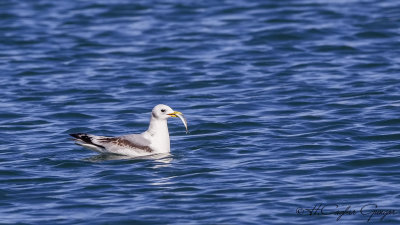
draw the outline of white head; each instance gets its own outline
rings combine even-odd
[[[154,107],[152,111],[152,117],[156,118],[157,119],[167,119],[173,116],[170,115],[176,113],[168,106],[163,104],[159,104]]]
[[[177,111],[171,110],[173,109],[168,106],[163,104],[159,104],[154,107],[152,111],[152,118],[159,120],[165,120],[171,117],[178,117],[181,119],[185,126],[187,133],[188,131],[187,126],[187,122],[182,113]]]

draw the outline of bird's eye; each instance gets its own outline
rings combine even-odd
[[[161,109],[161,112],[165,112],[166,110],[165,109]]]

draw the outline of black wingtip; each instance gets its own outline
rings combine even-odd
[[[99,147],[104,148],[103,146],[96,144],[92,142],[92,137],[89,136],[91,135],[84,133],[76,133],[72,134],[68,134],[76,139],[74,140],[78,140],[77,139],[86,143]]]
[[[77,139],[79,139],[87,143],[92,143],[91,138],[88,134],[84,133],[76,133],[72,134],[68,134],[71,136]]]
[[[71,136],[75,138],[80,139],[82,135],[86,135],[82,133],[75,133],[73,134],[68,134]]]

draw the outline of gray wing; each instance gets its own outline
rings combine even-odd
[[[149,140],[145,139],[142,135],[138,134],[127,135],[118,137],[112,137],[98,136],[89,134],[81,133],[74,134],[69,134],[75,138],[75,143],[89,149],[102,153],[111,153],[123,155],[147,155],[153,153],[153,149],[151,149]]]
[[[131,134],[133,135],[128,135],[117,137],[99,137],[95,138],[92,142],[99,145],[104,147],[107,151],[113,153],[120,154],[122,150],[132,150],[138,152],[145,152],[150,153],[154,151],[150,147],[150,141],[149,141],[140,135],[138,134]]]
[[[135,143],[141,146],[149,146],[151,144],[149,140],[145,138],[140,134],[129,134],[131,135],[126,135],[119,137],[134,143]]]

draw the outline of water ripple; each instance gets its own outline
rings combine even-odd
[[[335,224],[339,223],[364,224],[367,219],[361,215],[345,216],[338,222],[335,216],[308,216],[295,214],[298,207],[310,208],[319,203],[350,205],[356,208],[368,203],[378,204],[380,208],[399,209],[399,114],[399,3],[395,1],[324,1],[314,0],[284,1],[238,1],[210,2],[169,0],[155,1],[129,1],[54,2],[43,0],[29,2],[6,0],[0,2],[0,68],[2,72],[0,79],[0,133],[2,137],[0,156],[0,193],[2,222],[9,224],[109,224]],[[99,156],[72,144],[67,134],[74,132],[90,132],[101,135],[116,135],[143,131],[148,127],[149,110],[158,103],[166,103],[187,116],[191,133],[187,136],[177,120],[169,121],[172,154],[136,159],[118,156]],[[384,224],[398,224],[400,220],[398,215],[387,215]]]

